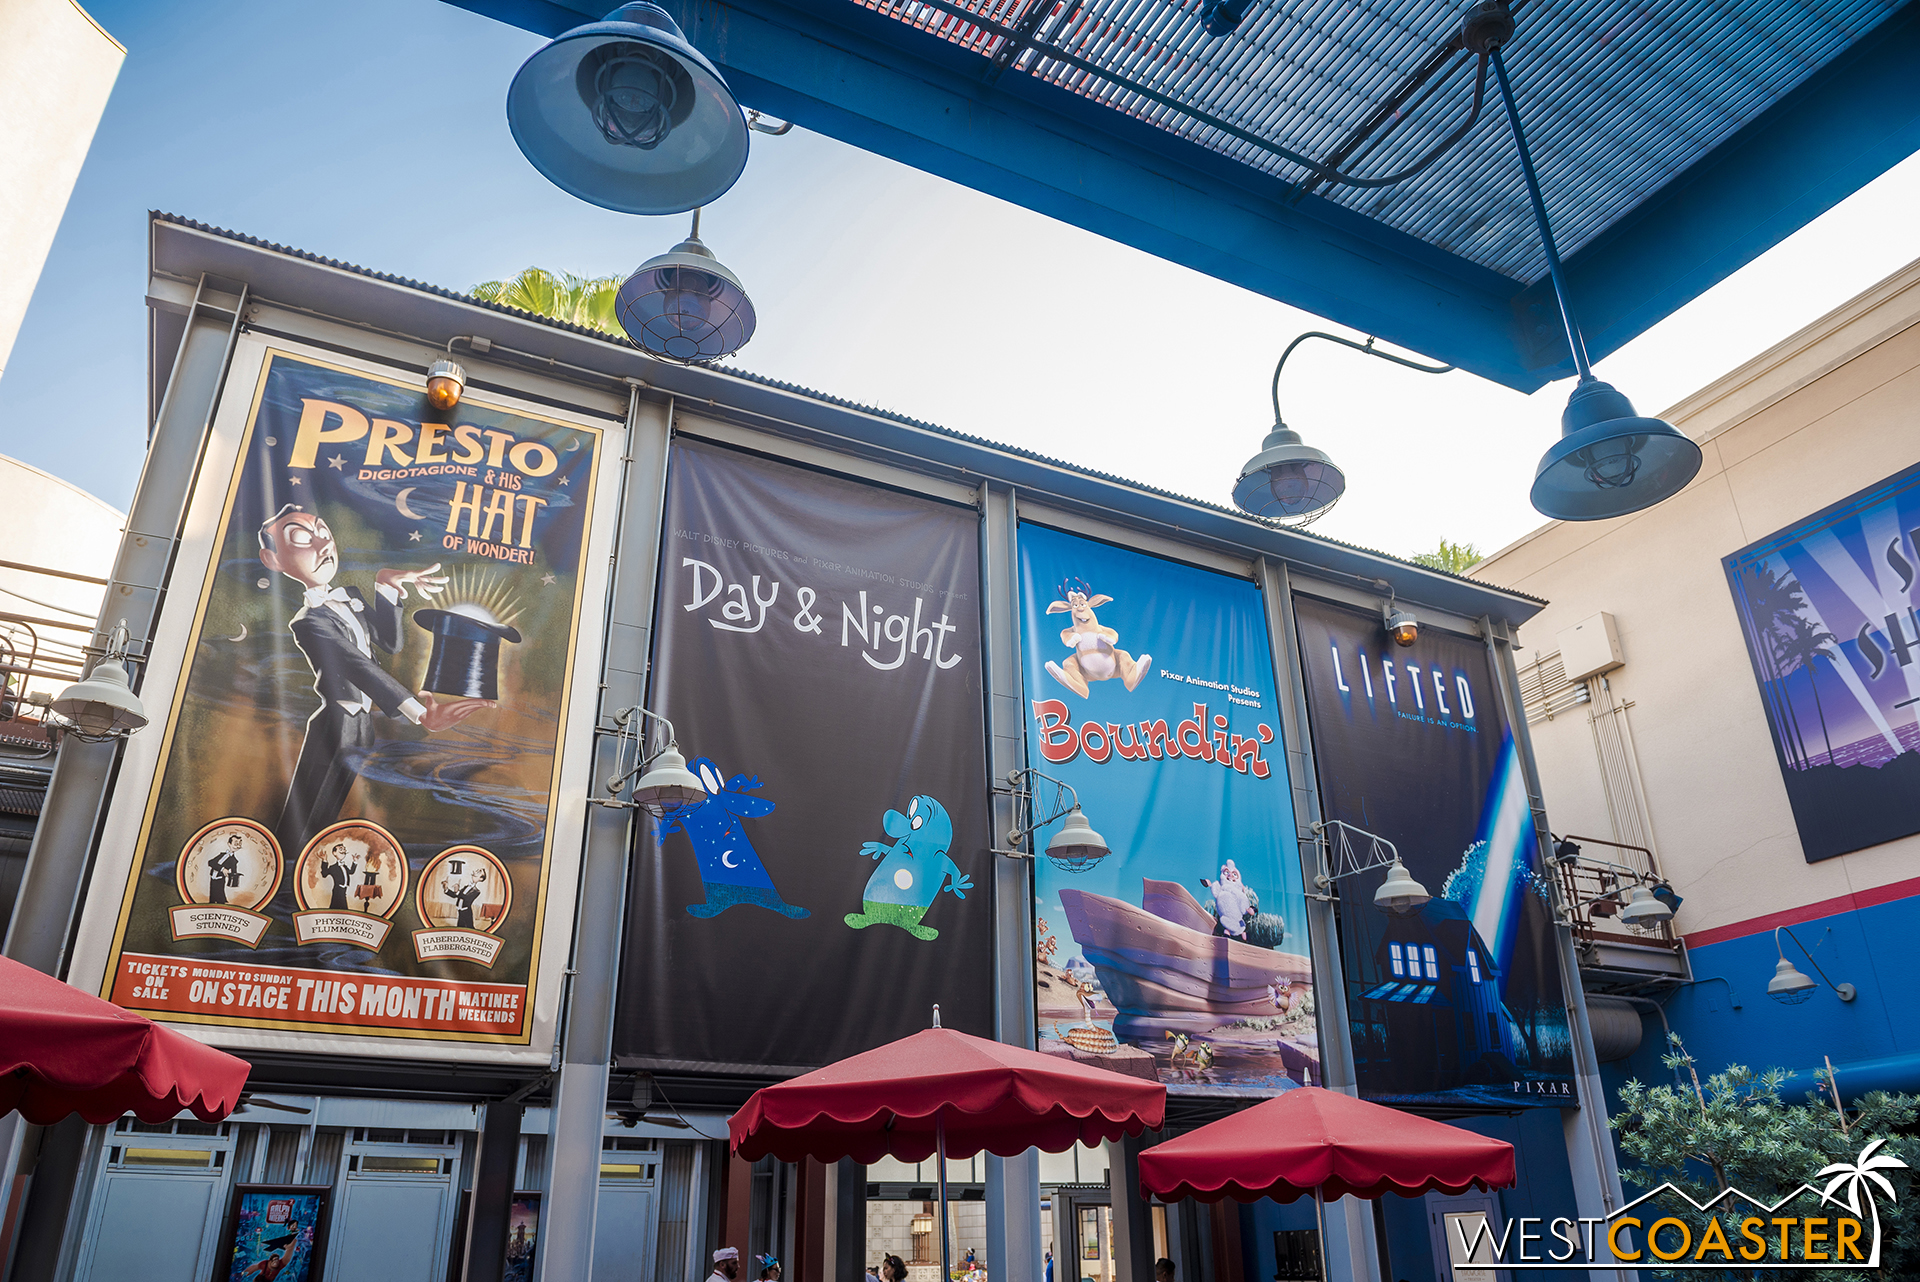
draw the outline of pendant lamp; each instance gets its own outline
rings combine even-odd
[[[739,281],[699,239],[699,211],[696,207],[690,236],[667,252],[648,260],[623,283],[616,296],[615,318],[636,345],[655,356],[685,363],[713,361],[735,353],[752,338],[757,319],[752,304]]]
[[[571,29],[531,56],[516,74],[509,90],[506,112],[514,139],[536,169],[567,193],[610,210],[643,215],[678,214],[712,202],[731,188],[746,166],[749,128],[744,112],[714,65],[691,45],[665,8],[643,1],[620,6],[600,21]]]
[[[1548,517],[1570,521],[1607,519],[1646,509],[1678,493],[1697,473],[1703,460],[1699,446],[1666,421],[1638,415],[1626,396],[1594,376],[1568,293],[1564,272],[1498,42],[1487,49],[1508,116],[1552,284],[1579,379],[1562,417],[1562,439],[1546,452],[1538,466],[1529,497],[1537,510]]]

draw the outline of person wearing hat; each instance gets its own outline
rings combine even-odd
[[[707,1282],[731,1282],[739,1276],[739,1250],[733,1247],[723,1247],[714,1251],[712,1257],[714,1268]]]
[[[240,868],[238,857],[243,849],[244,839],[240,833],[228,833],[226,848],[216,852],[207,862],[209,890],[207,899],[210,904],[228,904],[227,890],[238,885]]]
[[[375,576],[375,596],[370,603],[360,588],[332,586],[339,567],[339,553],[328,525],[316,514],[289,503],[262,523],[258,531],[261,564],[301,585],[304,603],[288,624],[298,646],[308,660],[321,705],[311,716],[277,827],[283,848],[297,851],[337,817],[358,775],[360,759],[377,740],[370,714],[375,706],[388,717],[403,718],[433,733],[448,730],[481,709],[496,706],[491,700],[438,698],[427,690],[414,695],[374,660],[373,646],[392,654],[401,646],[402,601],[414,590],[429,599],[444,589],[448,581],[436,564],[421,570],[380,569]]]
[[[782,1276],[782,1271],[780,1260],[770,1251],[755,1257],[759,1267],[757,1282],[779,1282]]]

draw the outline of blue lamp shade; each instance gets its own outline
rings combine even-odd
[[[635,345],[656,356],[684,363],[718,360],[739,350],[749,341],[756,327],[755,310],[737,278],[694,236],[647,262],[623,283],[616,297],[616,318]]]
[[[1629,399],[1605,382],[1589,379],[1575,387],[1563,416],[1563,437],[1541,459],[1529,497],[1537,510],[1548,517],[1573,521],[1605,519],[1643,510],[1675,495],[1695,477],[1702,463],[1702,452],[1696,444],[1664,420],[1637,416]]]
[[[557,186],[580,199],[621,212],[646,215],[679,214],[717,199],[735,183],[747,163],[749,131],[741,108],[714,65],[689,43],[669,14],[657,5],[645,2],[624,4],[601,21],[569,30],[527,59],[509,88],[507,111],[511,133],[530,163]]]
[[[1270,519],[1301,521],[1313,519],[1332,507],[1345,492],[1345,476],[1324,452],[1304,444],[1299,434],[1279,422],[1263,441],[1262,451],[1246,463],[1233,489],[1233,503],[1248,513]]]

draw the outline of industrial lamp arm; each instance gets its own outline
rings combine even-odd
[[[1783,932],[1796,943],[1819,977],[1843,1002],[1852,1002],[1857,995],[1857,989],[1851,983],[1834,984],[1825,974],[1804,943],[1797,938],[1788,926],[1776,927],[1775,934],[1776,950],[1781,960],[1784,961],[1784,950],[1780,942],[1780,936]]]
[[[1071,785],[1039,770],[1030,767],[1011,770],[1007,776],[1013,796],[1026,805],[1026,825],[1011,830],[1008,835],[1008,846],[1017,848],[1020,842],[1039,830],[1080,808],[1077,792]],[[1043,818],[1035,818],[1033,779],[1042,780],[1055,786],[1054,811]]]
[[[608,792],[616,794],[629,779],[642,772],[654,760],[677,743],[677,737],[672,721],[639,705],[634,705],[620,711],[615,718],[618,729],[619,744],[616,753],[615,774],[608,779]],[[665,727],[665,745],[660,749],[650,753],[646,750],[644,724],[645,718],[650,718]],[[630,742],[636,746],[636,758],[632,766],[624,769],[627,746]]]
[[[1338,820],[1326,820],[1312,824],[1319,853],[1320,872],[1315,878],[1315,885],[1322,891],[1329,890],[1337,880],[1389,867],[1400,860],[1396,845],[1386,838]],[[1370,843],[1365,863],[1354,852],[1347,834],[1363,838]],[[1340,850],[1337,855],[1332,854],[1327,834],[1330,829],[1339,829]],[[1333,895],[1310,896],[1324,900],[1331,900]]]
[[[1283,351],[1275,367],[1272,384],[1272,396],[1276,424],[1283,421],[1278,398],[1279,379],[1287,359],[1299,345],[1309,339],[1320,338],[1424,373],[1439,374],[1453,371],[1456,367],[1449,364],[1434,366],[1425,365],[1375,348],[1376,337],[1369,336],[1364,344],[1333,334],[1319,331],[1309,331],[1294,338]]]

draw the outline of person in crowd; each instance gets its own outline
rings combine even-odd
[[[739,1249],[732,1247],[722,1247],[712,1252],[713,1271],[707,1282],[735,1282],[739,1274]]]
[[[781,1264],[775,1255],[770,1251],[755,1257],[756,1261],[759,1266],[758,1276],[758,1282],[778,1282],[782,1275]]]
[[[1175,1282],[1176,1276],[1176,1265],[1169,1257],[1161,1257],[1154,1262],[1154,1282]]]

